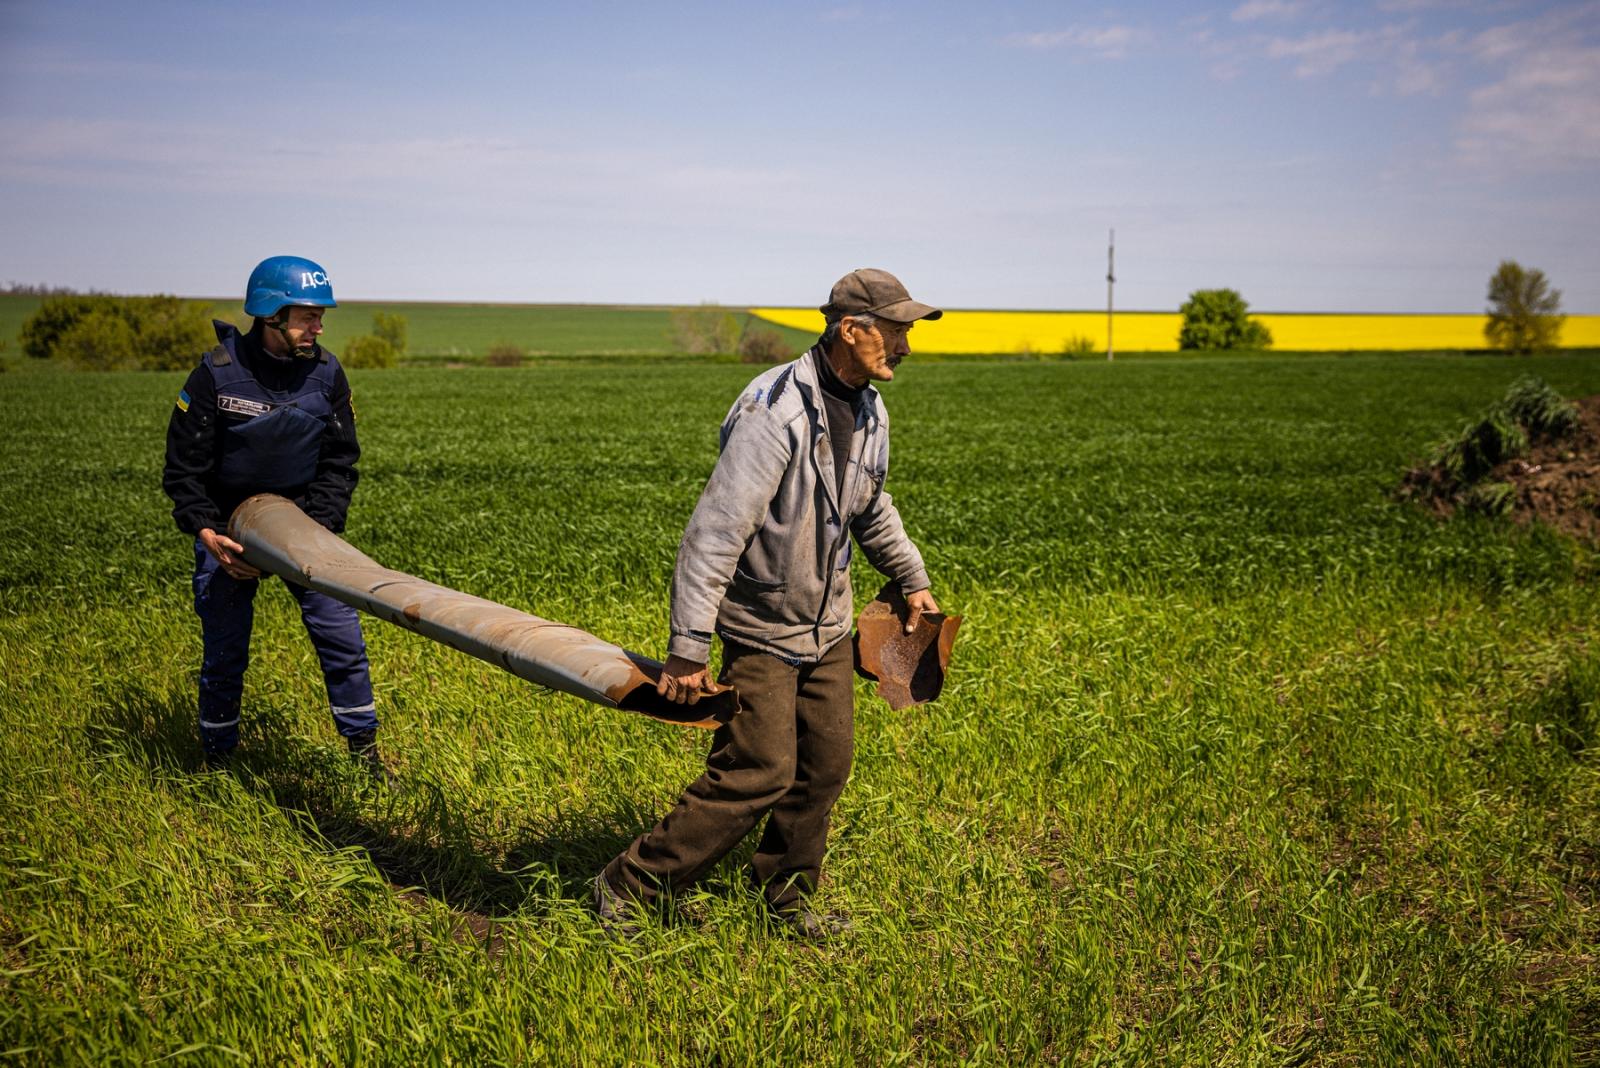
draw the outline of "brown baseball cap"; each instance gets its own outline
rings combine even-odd
[[[922,319],[937,320],[944,314],[941,310],[912,299],[903,284],[892,274],[884,270],[871,268],[853,270],[833,285],[828,302],[819,309],[830,324],[845,315],[868,313],[894,322],[909,323]]]

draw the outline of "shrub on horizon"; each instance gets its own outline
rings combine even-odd
[[[404,356],[408,351],[408,320],[403,314],[378,311],[373,314],[372,335],[388,342],[397,355]]]
[[[519,345],[505,341],[497,341],[488,348],[485,361],[488,366],[497,367],[519,367],[525,362],[526,356],[525,350]]]
[[[739,343],[739,353],[743,362],[769,364],[783,362],[792,356],[788,344],[778,332],[767,327],[751,325],[745,332]]]
[[[740,329],[738,318],[730,311],[715,303],[706,303],[696,307],[675,308],[668,313],[675,339],[681,350],[691,354],[731,354],[737,351]]]
[[[1061,351],[1062,355],[1071,358],[1077,358],[1095,355],[1099,350],[1093,339],[1085,335],[1074,334],[1065,339]]]
[[[1266,349],[1272,346],[1272,335],[1266,326],[1248,317],[1248,304],[1237,291],[1226,288],[1193,291],[1179,309],[1183,319],[1178,340],[1180,350],[1205,350]]]
[[[168,295],[121,297],[105,295],[66,295],[47,298],[23,326],[20,336],[24,353],[33,358],[53,358],[77,368],[99,370],[118,369],[173,370],[191,367],[198,353],[215,344],[207,306]]]
[[[339,356],[341,363],[348,368],[363,369],[384,369],[396,366],[399,355],[393,345],[386,339],[371,334],[355,336],[347,341],[342,352]]]
[[[47,297],[25,322],[19,334],[22,353],[29,358],[48,359],[54,357],[57,342],[73,325],[93,311],[103,298],[79,294],[62,294]]]

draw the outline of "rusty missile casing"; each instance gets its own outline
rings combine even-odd
[[[662,666],[658,661],[627,651],[579,629],[431,583],[382,566],[307,516],[287,498],[264,493],[247,499],[235,510],[229,522],[229,536],[244,546],[244,559],[252,565],[500,667],[521,678],[608,707],[636,712],[668,722],[714,729],[739,712],[737,692],[724,686],[692,706],[664,700],[654,689]]]

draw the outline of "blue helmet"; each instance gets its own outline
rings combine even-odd
[[[337,307],[330,281],[322,266],[308,259],[292,256],[275,256],[264,260],[254,268],[248,281],[244,310],[248,315],[265,318],[273,316],[286,305],[312,306],[328,308]]]

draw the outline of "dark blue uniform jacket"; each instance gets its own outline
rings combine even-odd
[[[179,528],[190,535],[206,527],[222,532],[237,503],[258,492],[274,492],[292,499],[315,520],[334,532],[342,532],[358,474],[355,467],[359,454],[349,387],[344,371],[332,354],[318,347],[313,358],[277,358],[263,348],[258,327],[243,335],[231,323],[214,322],[220,345],[204,356],[183,387],[169,422],[163,486],[174,505],[173,516]]]

